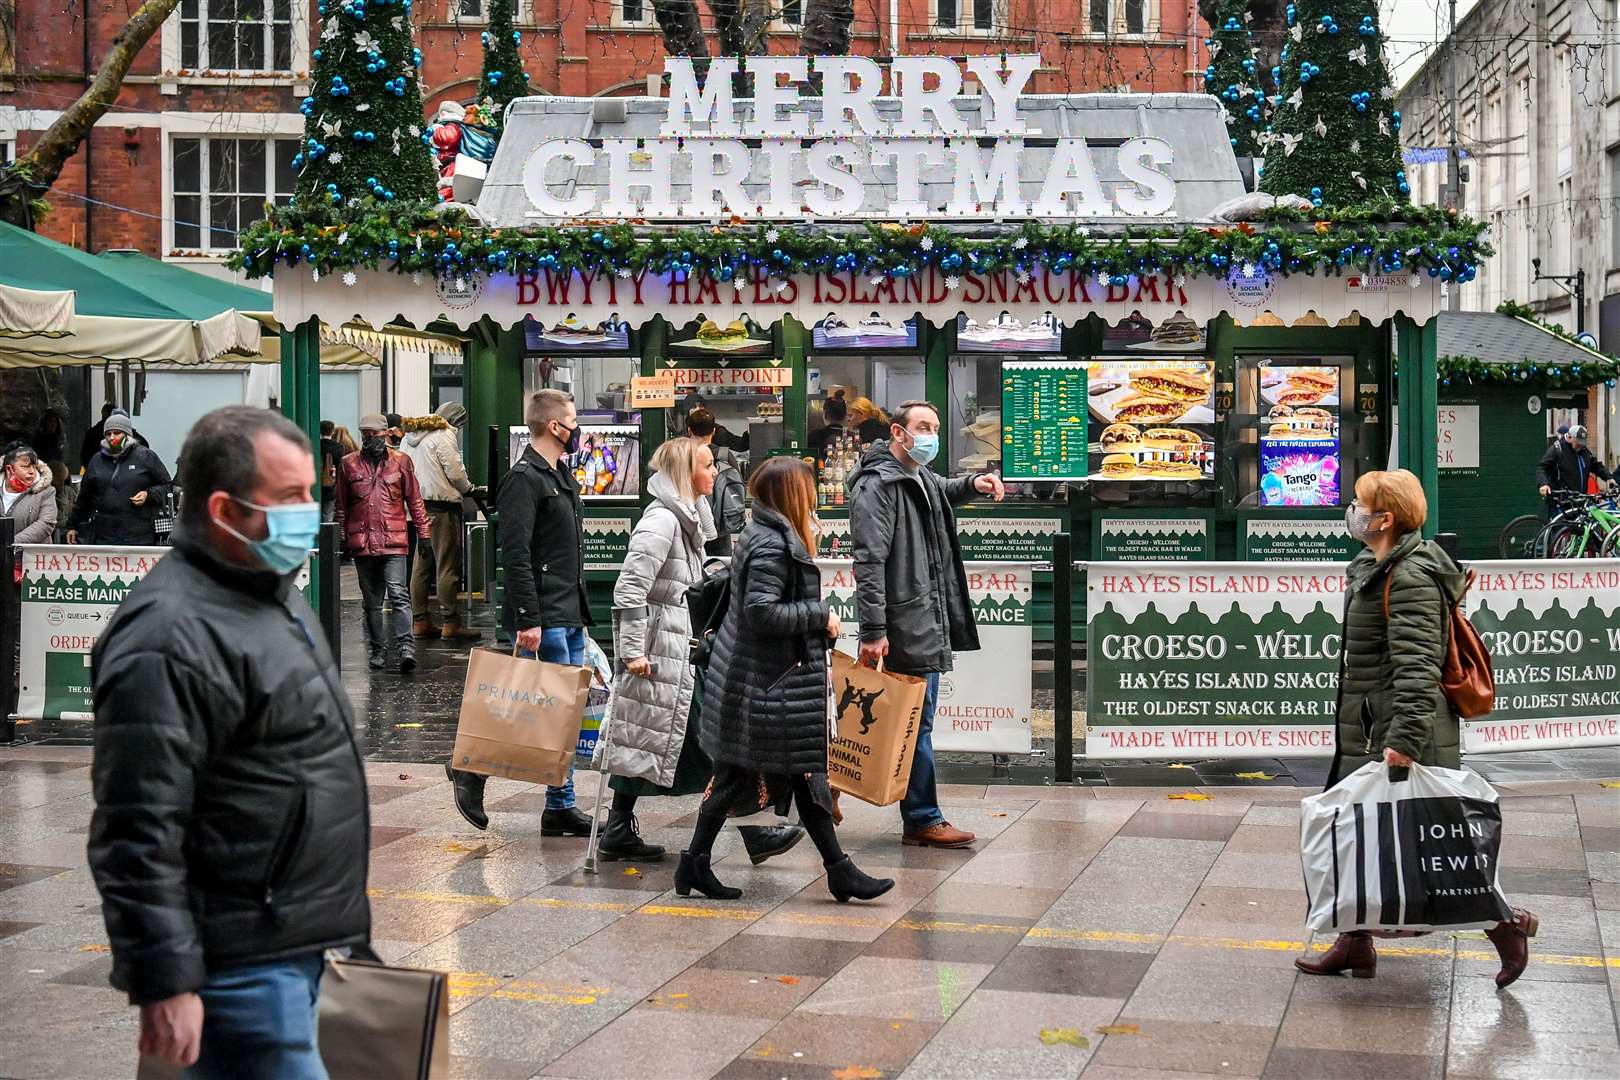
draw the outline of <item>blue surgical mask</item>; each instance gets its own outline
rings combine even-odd
[[[937,433],[909,433],[913,443],[908,449],[908,455],[917,465],[925,467],[936,457],[939,449],[939,437]]]
[[[267,532],[263,539],[250,539],[217,519],[215,523],[248,546],[250,551],[268,570],[279,575],[286,575],[299,569],[308,557],[317,537],[320,526],[320,505],[313,502],[279,505],[266,507],[232,496],[233,502],[265,513]]]

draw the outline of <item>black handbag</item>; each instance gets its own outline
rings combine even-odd
[[[686,590],[686,602],[693,632],[690,661],[695,667],[706,670],[712,653],[714,638],[729,609],[731,594],[731,571],[729,566],[716,560],[707,565],[705,576]]]

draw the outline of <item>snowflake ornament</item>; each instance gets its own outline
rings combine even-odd
[[[775,243],[780,239],[780,231],[774,227],[767,230],[765,238],[768,243]]]
[[[1255,277],[1256,269],[1253,263],[1245,262],[1242,266],[1241,270],[1242,276],[1246,279],[1252,279]]]
[[[411,282],[413,286],[420,286],[423,280],[422,275],[419,271],[411,273]]]
[[[1013,247],[1018,250],[1022,250],[1028,246],[1028,238],[1020,236],[1014,240]]]
[[[361,102],[356,104],[355,109],[358,112],[364,113],[370,110],[371,106],[369,102]]]
[[[343,160],[343,155],[341,151],[334,151],[327,155],[332,164],[340,164]]]
[[[1353,139],[1349,146],[1349,151],[1352,155],[1361,153],[1361,145],[1358,139]]]
[[[420,137],[422,133],[420,126],[416,124],[411,124],[407,130],[412,137]]]
[[[960,282],[959,278],[953,275],[948,275],[944,280],[944,285],[947,291],[954,291],[960,286]]]
[[[1016,275],[1016,279],[1019,285],[1025,285],[1030,282],[1031,276],[1027,270],[1020,269]]]
[[[357,281],[357,275],[352,271],[346,271],[342,276],[342,283],[347,287],[352,287],[356,285]]]
[[[616,272],[616,276],[621,279],[628,279],[632,277],[632,271],[627,267],[619,267]]]
[[[341,245],[347,244],[349,235],[345,229],[340,234],[338,238],[338,243]]]
[[[922,250],[927,251],[931,250],[934,246],[933,237],[925,235],[920,241],[919,245]]]

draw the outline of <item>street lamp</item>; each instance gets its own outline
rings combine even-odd
[[[1584,269],[1579,269],[1572,275],[1553,275],[1541,273],[1541,258],[1532,258],[1533,277],[1532,282],[1547,280],[1558,284],[1573,297],[1576,309],[1577,335],[1585,334],[1585,285],[1586,275]]]

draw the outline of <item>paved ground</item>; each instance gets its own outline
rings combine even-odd
[[[861,866],[899,879],[892,895],[873,905],[834,905],[809,844],[758,869],[741,857],[733,834],[722,838],[720,876],[746,891],[736,904],[680,899],[670,891],[672,864],[584,876],[583,841],[539,838],[539,793],[504,781],[491,785],[492,831],[477,834],[456,816],[437,766],[371,763],[373,909],[379,948],[388,959],[453,971],[455,1072],[465,1077],[676,1078],[1086,1077],[1119,1080],[1202,1074],[1283,1077],[1564,1077],[1620,1075],[1620,789],[1592,780],[1505,783],[1504,882],[1512,897],[1543,916],[1535,963],[1518,986],[1497,993],[1490,945],[1475,933],[1385,943],[1376,981],[1299,977],[1288,963],[1304,946],[1297,848],[1297,787],[1054,788],[953,785],[945,791],[949,817],[983,837],[971,853],[902,849],[893,812],[854,805],[840,835]],[[85,748],[42,746],[0,752],[0,985],[9,1015],[0,1032],[0,1075],[127,1078],[133,1074],[134,1015],[105,983],[109,960],[95,892],[82,861],[90,801]],[[644,803],[643,828],[656,841],[678,847],[690,828],[693,799]]]

